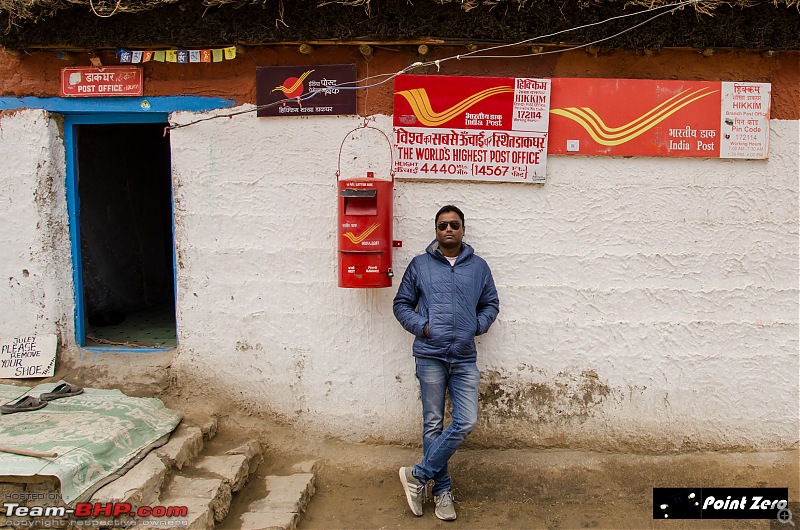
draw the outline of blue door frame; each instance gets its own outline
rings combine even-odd
[[[85,347],[85,303],[84,299],[80,237],[80,200],[78,186],[78,157],[76,137],[76,126],[81,125],[149,123],[168,123],[168,113],[131,114],[127,113],[103,113],[101,114],[68,114],[64,116],[64,135],[66,158],[66,188],[70,233],[72,245],[73,278],[75,293],[75,321],[76,343],[81,347],[90,350],[104,350],[140,352],[168,350],[172,348],[144,347],[140,348],[96,346]],[[173,285],[177,285],[175,262],[174,231],[174,207],[172,217],[173,249]]]
[[[179,111],[204,112],[233,106],[234,102],[228,99],[196,96],[162,96],[143,98],[128,97],[110,98],[10,97],[0,95],[0,110],[39,109],[63,115],[66,162],[66,185],[72,255],[75,296],[75,320],[76,342],[80,348],[98,352],[110,350],[116,353],[139,353],[173,349],[164,348],[85,347],[85,305],[84,307],[79,224],[80,208],[77,182],[77,148],[75,140],[75,126],[85,124],[116,124],[168,122],[170,113]],[[173,281],[177,294],[177,282],[175,276],[175,248],[173,244]],[[174,238],[174,210],[173,206],[173,242]]]

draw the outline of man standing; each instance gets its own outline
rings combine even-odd
[[[448,204],[439,210],[435,219],[436,239],[427,248],[425,253],[415,257],[408,266],[393,304],[394,314],[403,327],[415,336],[413,352],[416,362],[416,374],[420,384],[423,413],[423,460],[415,466],[400,468],[399,473],[409,506],[416,517],[422,515],[423,492],[427,482],[432,479],[436,516],[443,520],[456,520],[447,462],[477,423],[479,383],[480,374],[476,363],[477,351],[473,337],[486,333],[498,314],[499,300],[490,269],[484,260],[475,254],[472,247],[462,242],[465,230],[463,212],[458,208]],[[445,391],[449,391],[452,405],[452,421],[444,430]]]

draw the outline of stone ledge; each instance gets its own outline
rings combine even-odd
[[[145,506],[154,504],[158,499],[167,469],[163,462],[154,452],[150,452],[145,458],[131,469],[123,476],[101,488],[91,498],[91,502],[128,502],[135,506]]]
[[[227,455],[223,456],[208,456],[199,458],[193,465],[193,468],[218,476],[230,486],[232,492],[238,492],[246,483],[249,476],[249,464],[247,458],[243,455]]]
[[[247,512],[274,513],[303,512],[315,490],[315,475],[303,473],[286,476],[266,476],[264,480],[268,493],[266,497],[260,500],[252,502],[248,507]]]
[[[159,503],[165,506],[179,506],[183,504],[185,499],[193,499],[192,504],[196,504],[200,501],[212,511],[214,521],[218,522],[223,520],[228,514],[232,498],[230,486],[221,479],[188,478],[183,476],[175,476],[167,491]]]
[[[269,513],[250,512],[242,514],[239,520],[240,524],[239,529],[244,530],[271,530],[275,529],[286,530],[295,530],[299,521],[299,514],[294,512],[284,513]]]
[[[174,467],[180,470],[185,464],[195,458],[201,451],[203,447],[203,435],[200,428],[186,425],[182,423],[173,431],[168,443],[161,447],[156,449],[156,453],[166,466],[170,467]]]
[[[115,352],[111,349],[105,350],[99,347],[64,351],[61,355],[62,368],[68,371],[68,380],[84,387],[103,388],[115,388],[130,396],[137,397],[151,397],[165,391],[170,385],[170,368],[175,356],[175,349],[132,354]]]

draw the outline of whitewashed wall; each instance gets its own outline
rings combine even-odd
[[[362,120],[334,117],[262,119],[251,114],[214,120],[172,131],[178,255],[179,378],[187,382],[196,377],[246,406],[265,406],[297,424],[346,438],[415,442],[420,434],[418,394],[410,351],[412,339],[392,316],[391,302],[406,264],[434,237],[433,215],[442,204],[457,203],[466,213],[467,239],[492,266],[501,299],[501,316],[479,343],[482,373],[482,423],[471,439],[479,443],[654,450],[702,448],[782,448],[798,443],[798,122],[772,120],[770,160],[750,161],[643,158],[549,157],[546,185],[397,181],[395,199],[395,238],[404,242],[395,252],[395,287],[381,290],[345,290],[336,285],[336,170],[340,145],[345,138],[342,175],[362,175],[368,161],[379,176],[389,174],[388,146],[380,134],[367,130],[345,135]],[[390,119],[381,115],[374,124],[390,135]],[[196,117],[188,113],[172,117],[183,124]]]
[[[348,132],[362,121],[354,118],[259,119],[250,114],[204,122],[171,132],[175,195],[179,345],[175,367],[179,381],[209,395],[210,407],[229,403],[272,411],[301,426],[349,439],[418,443],[420,410],[410,351],[412,339],[392,317],[391,302],[406,264],[434,237],[432,217],[441,204],[456,203],[467,213],[467,239],[492,266],[502,302],[499,319],[479,344],[482,371],[481,424],[471,438],[472,443],[647,450],[734,448],[775,449],[798,445],[798,122],[772,120],[770,160],[750,161],[637,158],[550,157],[546,185],[397,181],[395,201],[395,238],[404,242],[395,252],[396,287],[379,290],[347,290],[336,287],[336,170],[340,145],[346,137],[341,167],[345,176],[363,174],[368,162],[379,177],[388,173],[388,146],[376,131]],[[40,110],[0,115],[0,245],[0,335],[58,333],[63,351],[74,353],[74,303],[64,181],[64,148],[58,121]],[[390,118],[381,116],[374,124],[389,134]],[[172,119],[186,123],[199,116],[181,112]]]
[[[74,305],[70,238],[66,203],[64,146],[58,123],[41,110],[24,110],[0,115],[0,217],[0,339],[28,335],[56,334],[64,348],[74,343]]]

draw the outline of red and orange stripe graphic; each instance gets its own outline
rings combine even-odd
[[[279,90],[283,92],[287,95],[294,92],[301,86],[303,82],[314,70],[304,72],[289,88],[283,85],[276,86],[271,92],[277,91]]]
[[[360,236],[357,236],[351,232],[346,232],[342,235],[354,244],[359,244],[365,240],[370,235],[380,226],[380,223],[376,223],[365,229]]]
[[[696,101],[720,91],[706,87],[692,91],[688,89],[683,91],[643,114],[637,118],[619,127],[610,127],[606,125],[601,117],[589,107],[570,107],[562,109],[551,109],[550,113],[568,118],[582,126],[597,143],[606,146],[616,146],[630,141],[652,128],[680,110]]]
[[[397,92],[397,94],[405,98],[408,102],[413,112],[419,121],[423,124],[430,127],[438,127],[451,120],[467,110],[479,102],[495,95],[514,91],[513,87],[507,86],[496,86],[498,87],[489,88],[474,94],[445,110],[438,112],[432,109],[430,100],[425,88],[418,88]]]

